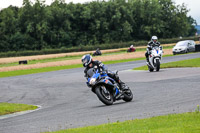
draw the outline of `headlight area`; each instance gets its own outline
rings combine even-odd
[[[96,81],[96,78],[91,78],[90,82],[88,82],[92,85],[94,85]]]

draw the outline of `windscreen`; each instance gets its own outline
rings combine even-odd
[[[159,48],[160,47],[157,46],[153,47],[154,49],[159,50]]]
[[[87,72],[88,77],[92,77],[94,73],[94,68],[90,68]]]
[[[187,42],[179,42],[175,45],[178,46],[187,46]]]

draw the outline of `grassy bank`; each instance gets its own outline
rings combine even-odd
[[[171,68],[186,67],[200,67],[200,58],[196,58],[194,59],[184,60],[180,61],[167,63],[161,64],[161,69],[164,68]],[[145,66],[137,67],[139,68],[135,68],[132,70],[148,70],[148,68],[145,64]]]
[[[30,60],[28,61],[28,65],[32,64],[43,63],[52,62],[61,61],[68,60],[79,59],[83,56],[79,55],[81,56],[67,56],[63,57],[51,58],[44,59],[34,60]],[[6,67],[13,66],[17,66],[20,64],[17,62],[13,62],[15,63],[8,63],[0,64],[0,67]]]
[[[53,67],[49,67],[34,69],[19,70],[15,71],[1,72],[0,73],[0,78],[4,77],[8,77],[15,76],[24,75],[38,73],[47,72],[60,70],[69,69],[78,68],[83,67],[82,64],[76,64],[74,65],[61,66]],[[132,59],[120,60],[110,61],[102,62],[105,64],[111,64],[120,63],[132,61],[142,60],[146,58],[135,58],[137,59]]]
[[[83,67],[82,64],[75,64],[73,65],[62,66],[50,67],[41,68],[33,69],[20,70],[12,71],[0,72],[0,78],[7,77],[15,76],[24,75],[38,73],[47,72],[60,70],[69,69],[78,68]],[[119,60],[108,61],[102,62],[105,64],[113,64],[126,62],[135,61],[142,60],[146,59],[144,57],[142,58],[127,59]],[[162,57],[172,56],[174,55],[166,55]]]
[[[47,72],[60,70],[69,69],[78,68],[82,67],[82,64],[76,64],[74,65],[63,66],[51,67],[47,67],[43,68],[33,69],[20,70],[14,71],[0,72],[0,78],[4,77],[8,77],[15,76],[24,75],[38,73]]]
[[[149,40],[141,40],[139,41],[135,41],[123,42],[119,42],[106,44],[88,45],[83,45],[67,48],[63,48],[65,47],[58,49],[48,49],[36,50],[18,51],[0,52],[0,58],[3,57],[15,57],[24,56],[39,55],[56,54],[61,53],[78,52],[83,51],[87,51],[96,50],[98,48],[102,49],[100,50],[108,49],[119,48],[123,48],[128,47],[133,44],[135,46],[146,46]],[[178,41],[185,40],[198,40],[198,37],[185,37],[181,39],[179,38],[173,38],[163,39],[159,39],[159,41],[163,44],[177,43]]]
[[[0,116],[3,115],[9,114],[22,111],[31,110],[37,109],[37,106],[22,104],[8,103],[0,103]]]
[[[78,59],[82,59],[80,58],[84,55],[82,54],[80,55],[68,56],[60,57],[52,58],[42,59],[32,60],[28,60],[28,65],[40,63],[54,62],[61,61],[69,60]],[[122,49],[122,50],[106,53],[103,54],[103,56],[115,55],[127,53],[127,51]],[[19,65],[18,60],[17,62],[9,63],[0,63],[0,67],[6,67],[13,66],[17,66]],[[146,51],[146,48],[137,48],[137,51],[136,52]],[[169,49],[173,48],[173,46],[163,46],[163,49]]]
[[[80,128],[63,130],[52,133],[184,133],[199,133],[200,131],[200,112],[196,110],[196,112],[187,113],[179,114],[172,114],[164,116],[160,116],[144,119],[128,120],[130,121],[112,123],[108,124],[105,124],[97,126],[92,126]]]

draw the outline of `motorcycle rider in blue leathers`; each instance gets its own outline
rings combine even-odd
[[[147,50],[145,54],[147,63],[149,64],[149,56],[151,53],[149,52],[153,49],[151,48],[155,46],[160,46],[160,42],[156,41],[158,40],[157,36],[152,36],[150,43],[149,41],[147,45]]]
[[[110,78],[112,78],[118,83],[121,90],[123,90],[125,87],[124,83],[120,80],[118,75],[110,71],[106,70],[105,66],[104,65],[101,61],[95,60],[95,61],[93,60],[91,55],[87,54],[83,56],[81,62],[82,60],[83,65],[85,68],[84,73],[86,78],[88,78],[87,71],[91,68],[99,69],[97,70],[101,73],[102,72],[106,72]]]

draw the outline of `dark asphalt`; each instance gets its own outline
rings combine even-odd
[[[127,103],[120,101],[111,106],[106,106],[100,102],[96,96],[90,90],[85,84],[86,80],[83,76],[83,68],[74,69],[35,74],[4,78],[0,78],[0,102],[21,103],[39,105],[43,107],[40,110],[22,115],[2,119],[0,118],[0,133],[37,133],[47,131],[53,131],[62,129],[73,128],[112,122],[121,121],[167,114],[172,113],[178,113],[194,111],[197,105],[200,104],[200,89],[199,85],[200,81],[200,68],[161,69],[160,72],[155,72],[151,73],[147,71],[133,71],[127,70],[140,66],[145,65],[145,60],[139,61],[109,65],[108,68],[112,70],[120,70],[119,75],[123,81],[129,85],[134,94],[134,101]],[[163,58],[162,63],[200,57],[200,53],[196,53],[192,54],[181,55]]]

